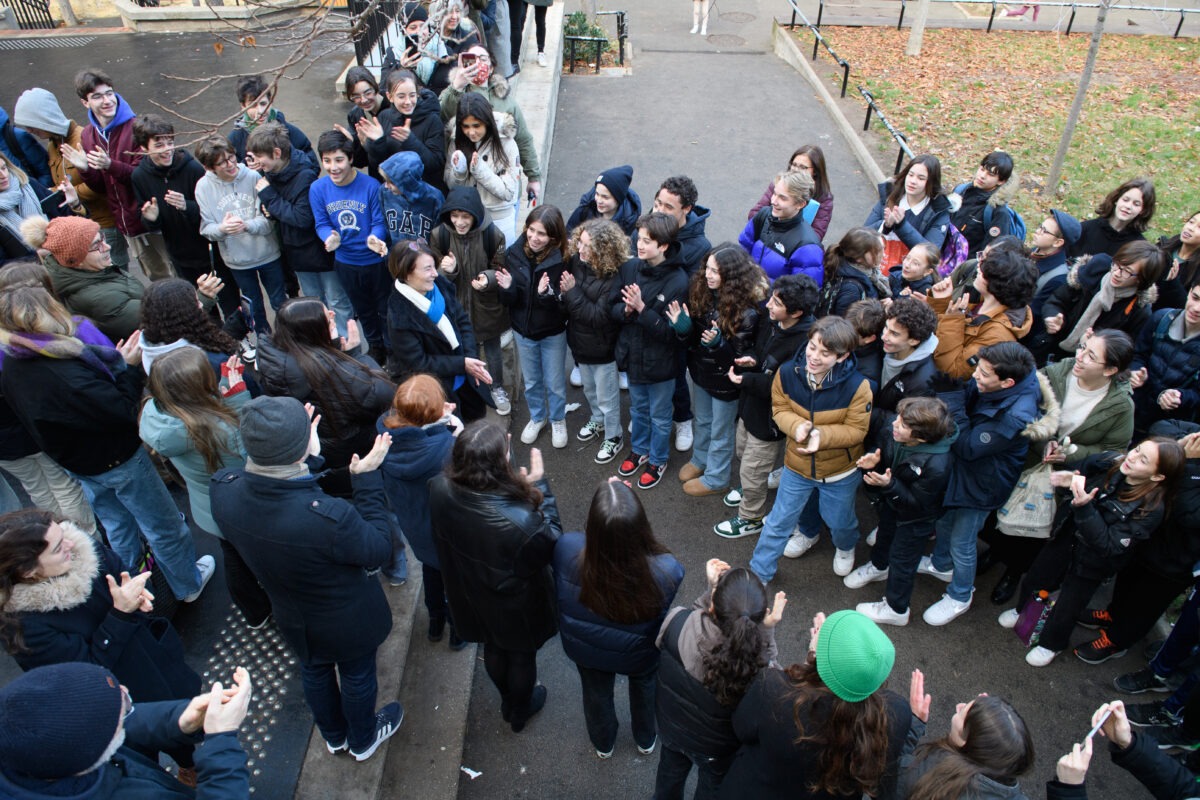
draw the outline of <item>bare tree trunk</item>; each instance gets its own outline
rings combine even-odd
[[[59,11],[66,25],[71,26],[78,26],[79,22],[74,12],[69,0],[57,0]]]
[[[1066,122],[1045,187],[1047,195],[1052,198],[1056,195],[1068,149],[1087,93],[1097,57],[1105,24],[1107,11],[1112,0],[1100,0],[1095,23],[1085,64],[1073,102],[1070,108]]]
[[[919,0],[916,17],[911,29],[905,52],[906,55],[912,57],[920,55],[930,4],[930,0]]]

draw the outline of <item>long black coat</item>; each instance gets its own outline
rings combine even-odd
[[[391,347],[392,362],[396,369],[395,378],[401,382],[409,376],[420,373],[430,373],[440,380],[448,398],[454,394],[455,377],[466,376],[465,359],[478,357],[478,350],[474,331],[467,313],[457,299],[453,284],[440,274],[435,284],[445,299],[445,314],[449,319],[459,341],[458,348],[451,348],[450,343],[428,316],[396,290],[392,291],[388,301],[388,331]],[[467,383],[474,384],[474,380],[467,376]]]
[[[354,492],[353,503],[324,494],[314,477],[286,480],[261,476],[240,469],[218,471],[211,480],[212,513],[226,539],[235,547],[267,593],[281,633],[305,664],[355,660],[376,650],[393,627],[390,609],[376,571],[392,558],[391,516],[386,505],[382,476],[378,470],[351,476]]]
[[[559,284],[562,275],[567,269],[558,250],[552,250],[536,265],[531,262],[525,251],[526,239],[522,234],[506,252],[506,267],[513,279],[508,289],[500,289],[499,294],[501,302],[508,306],[513,330],[529,339],[539,340],[562,333],[566,329],[567,315],[560,303]],[[538,286],[544,274],[549,276],[549,294],[538,294]]]
[[[529,504],[509,497],[472,491],[454,484],[443,475],[430,481],[430,501],[434,538],[450,608],[458,634],[466,641],[490,643],[508,651],[535,651],[556,633],[555,585],[550,564],[561,530],[556,501],[544,479],[535,484],[545,494],[540,510],[534,510]]]

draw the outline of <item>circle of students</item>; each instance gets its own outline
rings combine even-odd
[[[229,137],[206,137],[187,153],[163,117],[135,114],[102,70],[81,70],[75,87],[90,124],[78,126],[45,88],[22,93],[0,150],[1,467],[20,482],[36,507],[0,516],[0,639],[27,673],[0,690],[0,787],[23,798],[100,785],[127,794],[245,796],[249,782],[236,734],[251,697],[245,669],[206,690],[186,662],[169,611],[200,596],[217,563],[201,558],[160,474],[185,484],[195,526],[219,538],[229,595],[252,629],[274,621],[300,661],[304,695],[330,752],[366,761],[400,726],[405,710],[395,701],[377,709],[376,652],[393,624],[383,584],[407,580],[409,547],[421,563],[431,642],[479,643],[506,722],[519,734],[548,701],[537,676],[536,651],[557,633],[580,674],[587,734],[600,760],[617,747],[614,676],[627,675],[634,743],[642,754],[660,753],[654,796],[679,798],[694,766],[698,797],[1016,797],[1035,756],[1029,730],[1008,701],[983,695],[959,705],[945,737],[919,745],[931,705],[918,670],[906,699],[883,687],[896,655],[881,626],[907,624],[917,574],[948,583],[923,622],[946,626],[972,607],[977,573],[1005,566],[990,598],[1041,668],[1069,649],[1076,624],[1100,630],[1072,651],[1089,664],[1125,654],[1181,593],[1192,591],[1173,632],[1145,669],[1115,679],[1125,694],[1178,691],[1162,704],[1105,703],[1046,789],[1052,797],[1080,796],[1096,732],[1109,739],[1113,760],[1167,796],[1185,796],[1195,778],[1165,752],[1200,745],[1200,716],[1184,666],[1200,630],[1192,567],[1200,560],[1200,425],[1200,212],[1155,246],[1142,237],[1156,206],[1150,179],[1122,182],[1085,222],[1053,209],[1030,234],[1007,202],[1016,181],[1008,154],[988,153],[969,182],[945,190],[937,157],[920,154],[885,184],[864,223],[825,248],[834,199],[820,147],[799,147],[753,208],[738,242],[710,245],[695,183],[683,175],[664,180],[645,214],[628,165],[602,170],[567,218],[553,205],[534,205],[517,232],[522,174],[538,199],[538,163],[520,110],[479,38],[430,65],[408,56],[379,83],[366,69],[347,75],[348,122],[311,141],[273,106],[274,88],[255,75],[237,84],[243,111]],[[759,537],[747,568],[709,560],[705,592],[689,607],[673,605],[685,569],[655,537],[638,495],[662,481],[672,441],[692,456],[677,475],[688,496],[721,496],[731,515],[712,528],[721,538]],[[508,415],[522,393],[531,417],[519,437],[532,446],[549,422],[553,447],[567,446],[567,383],[582,387],[590,416],[575,438],[599,444],[594,461],[619,465],[593,496],[584,532],[563,533],[539,449],[517,469],[506,433],[486,413]],[[884,582],[884,598],[813,620],[808,655],[782,668],[773,637],[788,599],[766,591],[781,562],[811,550],[824,525],[834,543],[833,571],[851,589]],[[879,514],[868,561],[855,567],[860,485]],[[1115,577],[1109,608],[1088,608],[1096,589]],[[632,408],[627,442],[619,408],[626,388]],[[162,751],[179,767],[174,778],[157,766]]]

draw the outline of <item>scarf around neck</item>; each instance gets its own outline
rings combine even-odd
[[[19,237],[19,226],[23,219],[32,216],[43,216],[41,205],[31,184],[27,181],[22,183],[15,174],[10,171],[10,180],[8,189],[0,193],[0,223],[15,235]]]
[[[417,291],[402,281],[396,279],[395,286],[398,292],[426,315],[447,341],[453,350],[458,350],[460,343],[458,337],[449,319],[445,314],[446,302],[444,297],[436,284],[428,294],[422,294]],[[465,376],[457,374],[454,378],[454,390],[459,389],[465,381]]]
[[[1093,326],[1101,313],[1109,311],[1117,300],[1134,297],[1138,292],[1138,286],[1126,287],[1116,290],[1107,274],[1102,278],[1100,288],[1092,297],[1080,318],[1069,334],[1060,344],[1060,349],[1069,352],[1074,352],[1078,344],[1088,329]]]
[[[121,355],[115,348],[85,343],[76,337],[61,334],[13,332],[0,330],[0,347],[7,358],[28,360],[40,357],[63,360],[78,359],[97,372],[113,379],[115,374],[124,370],[125,363]]]

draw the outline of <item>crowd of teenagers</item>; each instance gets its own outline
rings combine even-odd
[[[1093,720],[1116,761],[1163,798],[1195,795],[1192,772],[1165,753],[1200,749],[1200,700],[1188,662],[1200,633],[1194,574],[1200,547],[1200,212],[1156,245],[1143,237],[1156,208],[1153,182],[1137,177],[1114,188],[1086,221],[1054,208],[1030,231],[1008,202],[1017,183],[1008,154],[989,152],[968,182],[944,187],[937,157],[919,154],[883,185],[862,223],[827,244],[835,199],[821,148],[800,146],[751,210],[738,241],[710,244],[695,182],[681,174],[663,179],[645,210],[628,165],[604,169],[569,210],[541,203],[539,164],[524,117],[508,90],[520,36],[496,35],[502,2],[408,4],[405,50],[381,76],[357,67],[346,74],[347,120],[311,139],[274,106],[274,86],[258,75],[239,79],[234,129],[182,147],[165,117],[135,113],[103,70],[82,69],[74,84],[89,124],[73,122],[46,88],[22,92],[0,147],[0,464],[34,506],[0,493],[0,641],[27,673],[0,691],[0,794],[7,796],[244,797],[249,783],[236,733],[250,701],[251,675],[204,690],[169,619],[174,608],[199,598],[219,560],[197,554],[191,526],[217,538],[229,597],[252,630],[274,622],[298,658],[305,698],[330,753],[365,761],[402,725],[403,707],[377,703],[376,652],[393,627],[385,586],[407,581],[409,550],[420,563],[430,642],[478,643],[510,730],[520,734],[548,700],[537,678],[537,650],[556,635],[579,671],[586,734],[601,760],[616,749],[615,676],[627,675],[634,744],[659,757],[654,796],[678,799],[695,767],[698,797],[1017,797],[1035,758],[1030,733],[1009,701],[984,695],[959,705],[946,736],[922,743],[930,702],[918,671],[907,699],[884,688],[896,654],[881,626],[906,626],[918,574],[948,584],[922,620],[943,627],[970,610],[979,573],[1004,566],[990,598],[1038,668],[1069,650],[1091,665],[1119,656],[1143,639],[1178,596],[1189,594],[1174,631],[1147,667],[1113,681],[1126,694],[1175,692],[1162,704],[1105,703]],[[708,561],[704,594],[689,606],[674,605],[685,569],[653,533],[640,498],[664,479],[671,447],[691,455],[677,473],[683,494],[724,500],[717,537],[758,537],[747,566]],[[785,668],[773,638],[787,598],[767,591],[782,562],[809,552],[826,527],[834,545],[833,572],[853,590],[884,583],[882,599],[814,619],[809,653]],[[522,398],[529,415],[520,442],[567,447],[568,386],[582,387],[588,418],[573,436],[617,473],[595,490],[582,532],[564,532],[538,448],[520,469],[501,421]],[[1050,797],[1083,797],[1092,735],[1059,761]],[[868,561],[855,565],[860,488],[878,514]],[[163,476],[187,489],[189,515],[180,515]],[[1092,595],[1111,581],[1111,602],[1098,608]],[[1100,632],[1071,646],[1077,624]],[[160,752],[178,767],[173,777],[157,766]]]

